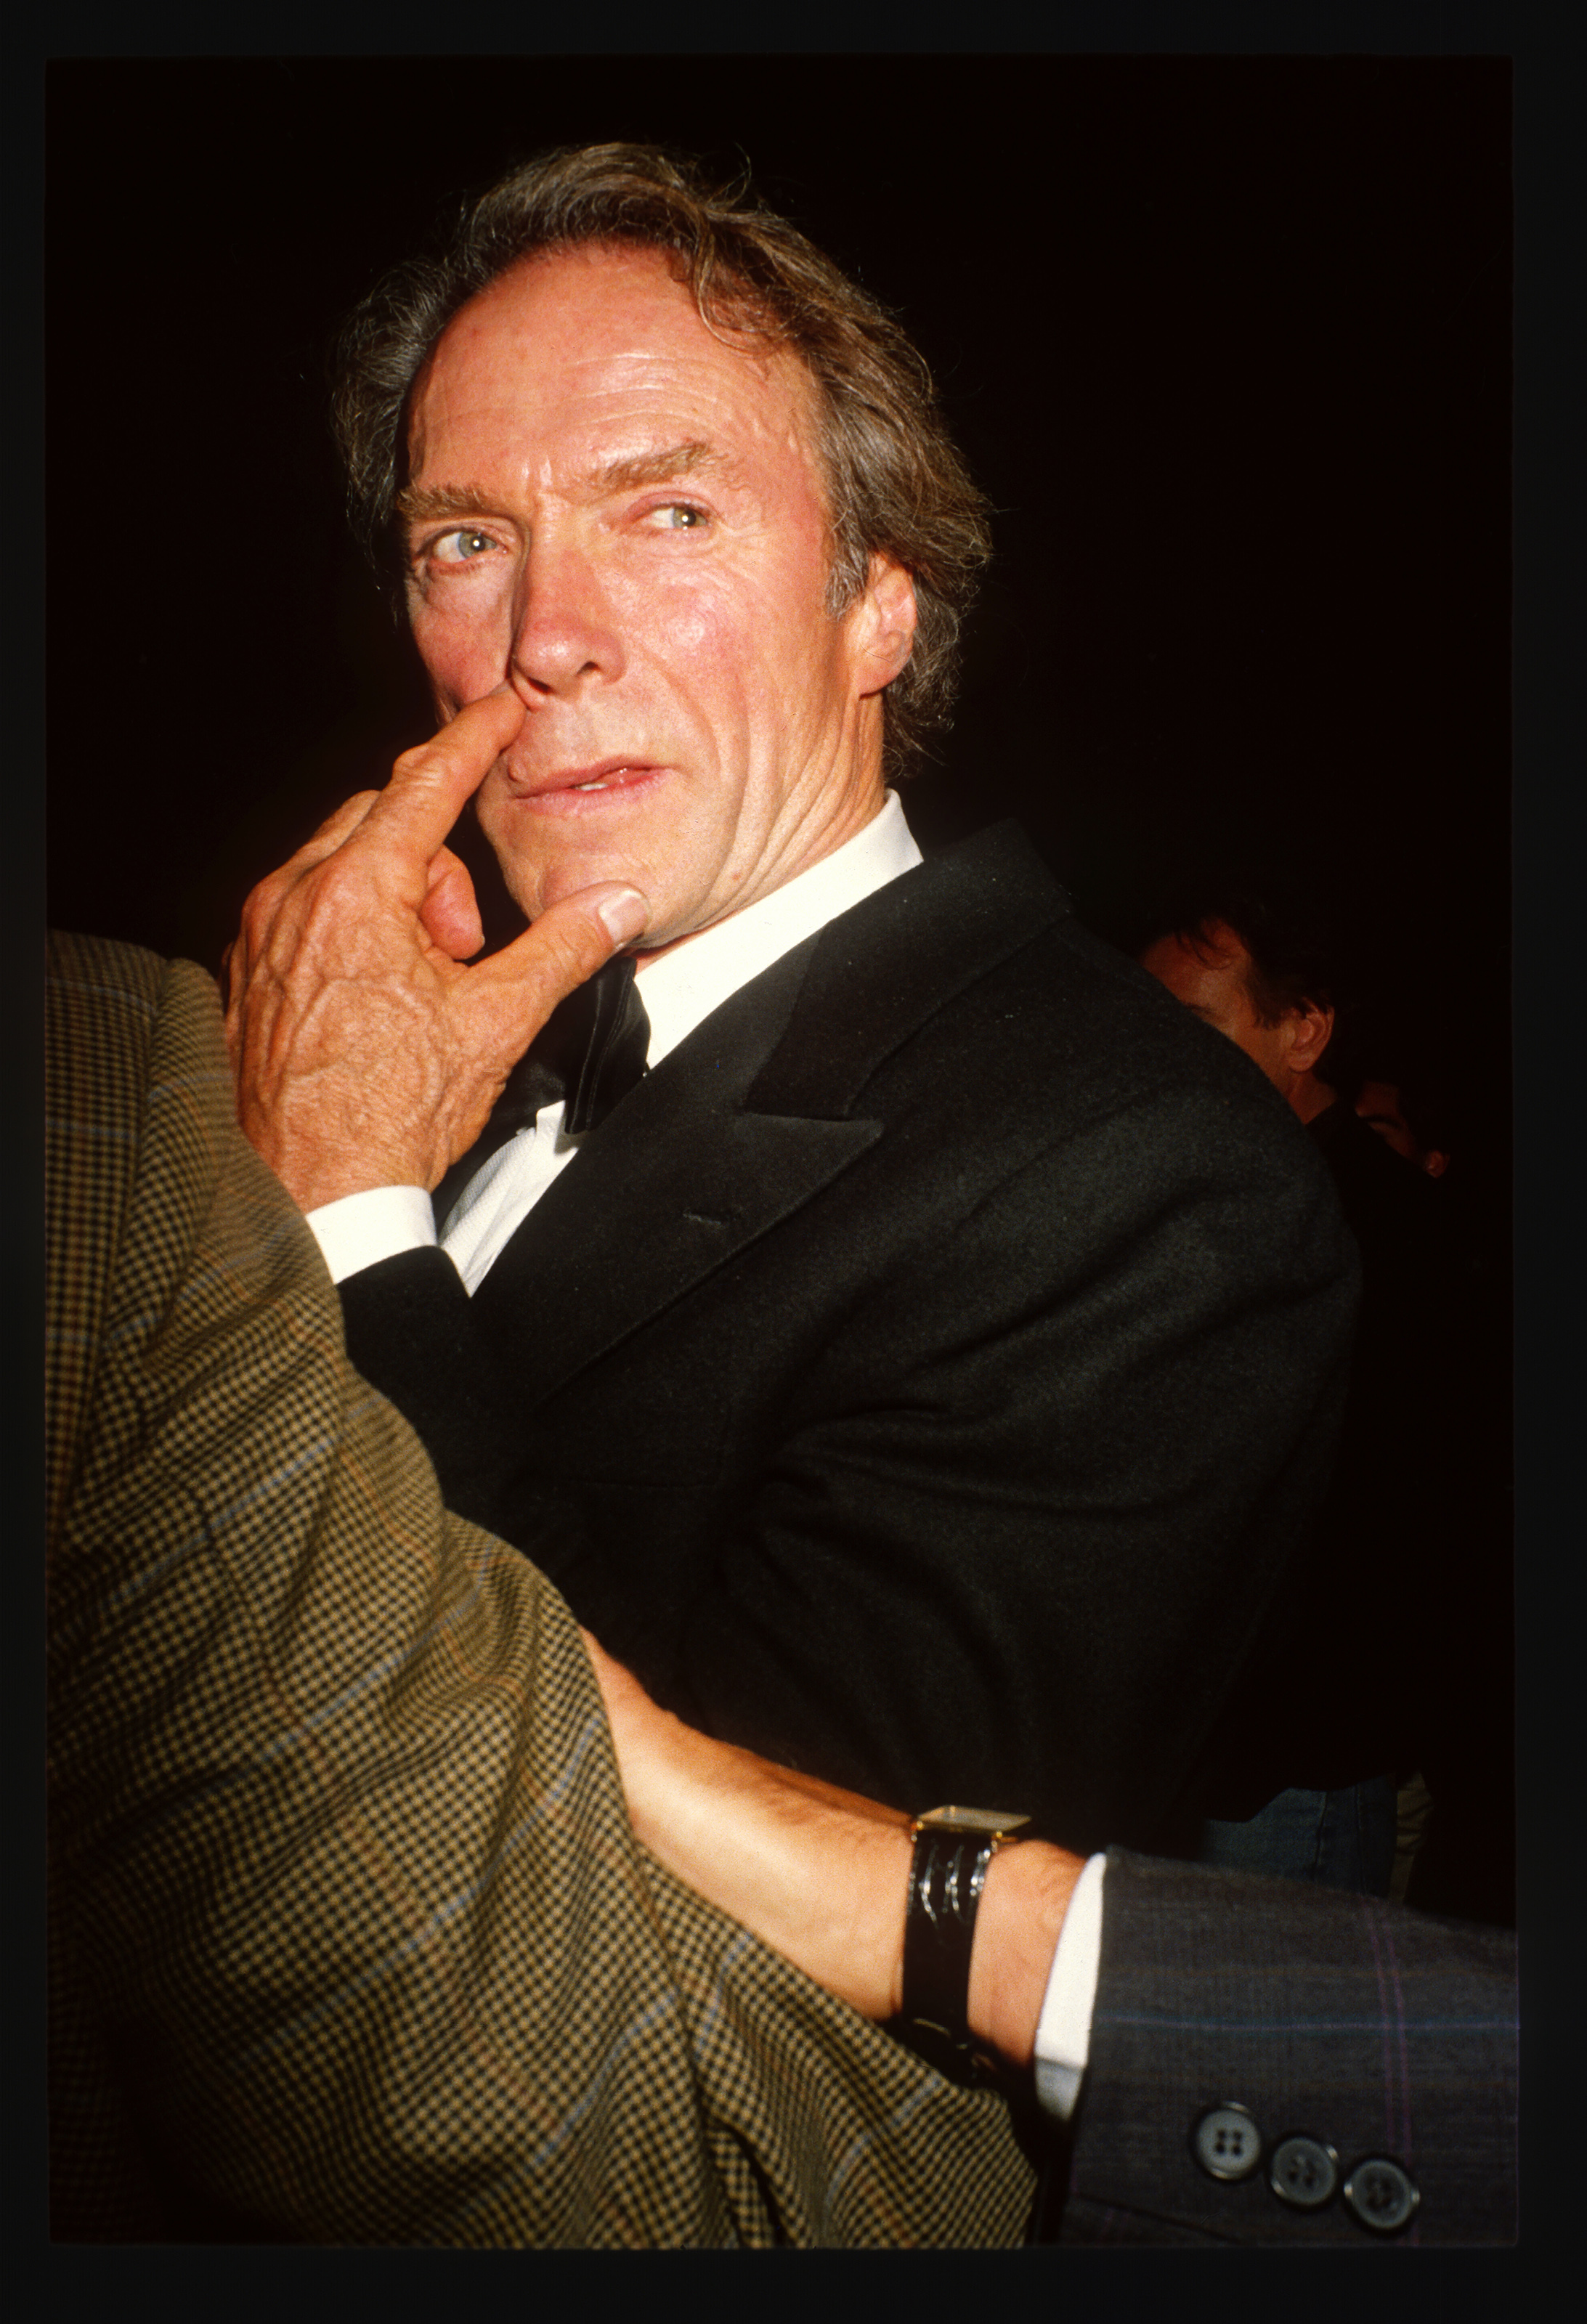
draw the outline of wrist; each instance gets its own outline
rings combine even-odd
[[[880,2021],[894,2015],[900,2005],[906,1897],[912,1845],[908,1819],[857,1812],[837,1794],[781,1780],[781,1772],[729,1746],[706,1747],[687,1729],[676,1724],[667,1743],[678,1782],[640,1781],[632,1808],[636,1833],[675,1871],[864,2015]]]
[[[435,1150],[420,1153],[406,1140],[341,1138],[336,1139],[294,1136],[289,1125],[265,1116],[260,1109],[239,1106],[239,1123],[247,1138],[305,1216],[351,1198],[390,1187],[413,1188],[426,1194],[439,1181],[445,1168],[438,1168]]]
[[[968,2020],[971,2033],[1014,2066],[1026,2067],[1031,2063],[1038,2024],[1054,1956],[1074,1889],[1086,1859],[1047,1843],[1031,1840],[999,1849],[988,1867],[975,1926],[969,1976]]]

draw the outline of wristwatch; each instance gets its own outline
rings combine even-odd
[[[962,2050],[969,2044],[968,1986],[975,1921],[987,1869],[993,1854],[1031,1821],[1029,1815],[951,1805],[934,1809],[915,1819],[904,1948],[902,2017],[915,2024],[937,2029]]]

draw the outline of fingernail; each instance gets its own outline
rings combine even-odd
[[[641,892],[629,887],[613,891],[597,908],[598,916],[615,945],[630,941],[644,931],[650,920],[649,901]]]

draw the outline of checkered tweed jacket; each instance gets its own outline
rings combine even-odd
[[[236,1130],[215,986],[194,966],[97,940],[56,939],[50,993],[49,1523],[52,2205],[55,2236],[611,2246],[1009,2244],[1021,2237],[1033,2182],[998,2098],[955,2089],[669,1877],[632,1838],[595,1681],[565,1604],[529,1562],[445,1511],[418,1440],[345,1361],[338,1298],[294,1206]]]

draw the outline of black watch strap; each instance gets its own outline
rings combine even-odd
[[[902,2017],[938,2028],[961,2046],[968,2042],[968,1985],[976,1916],[988,1866],[994,1852],[1027,1818],[948,1808],[917,1821],[910,1870],[904,1948]]]

